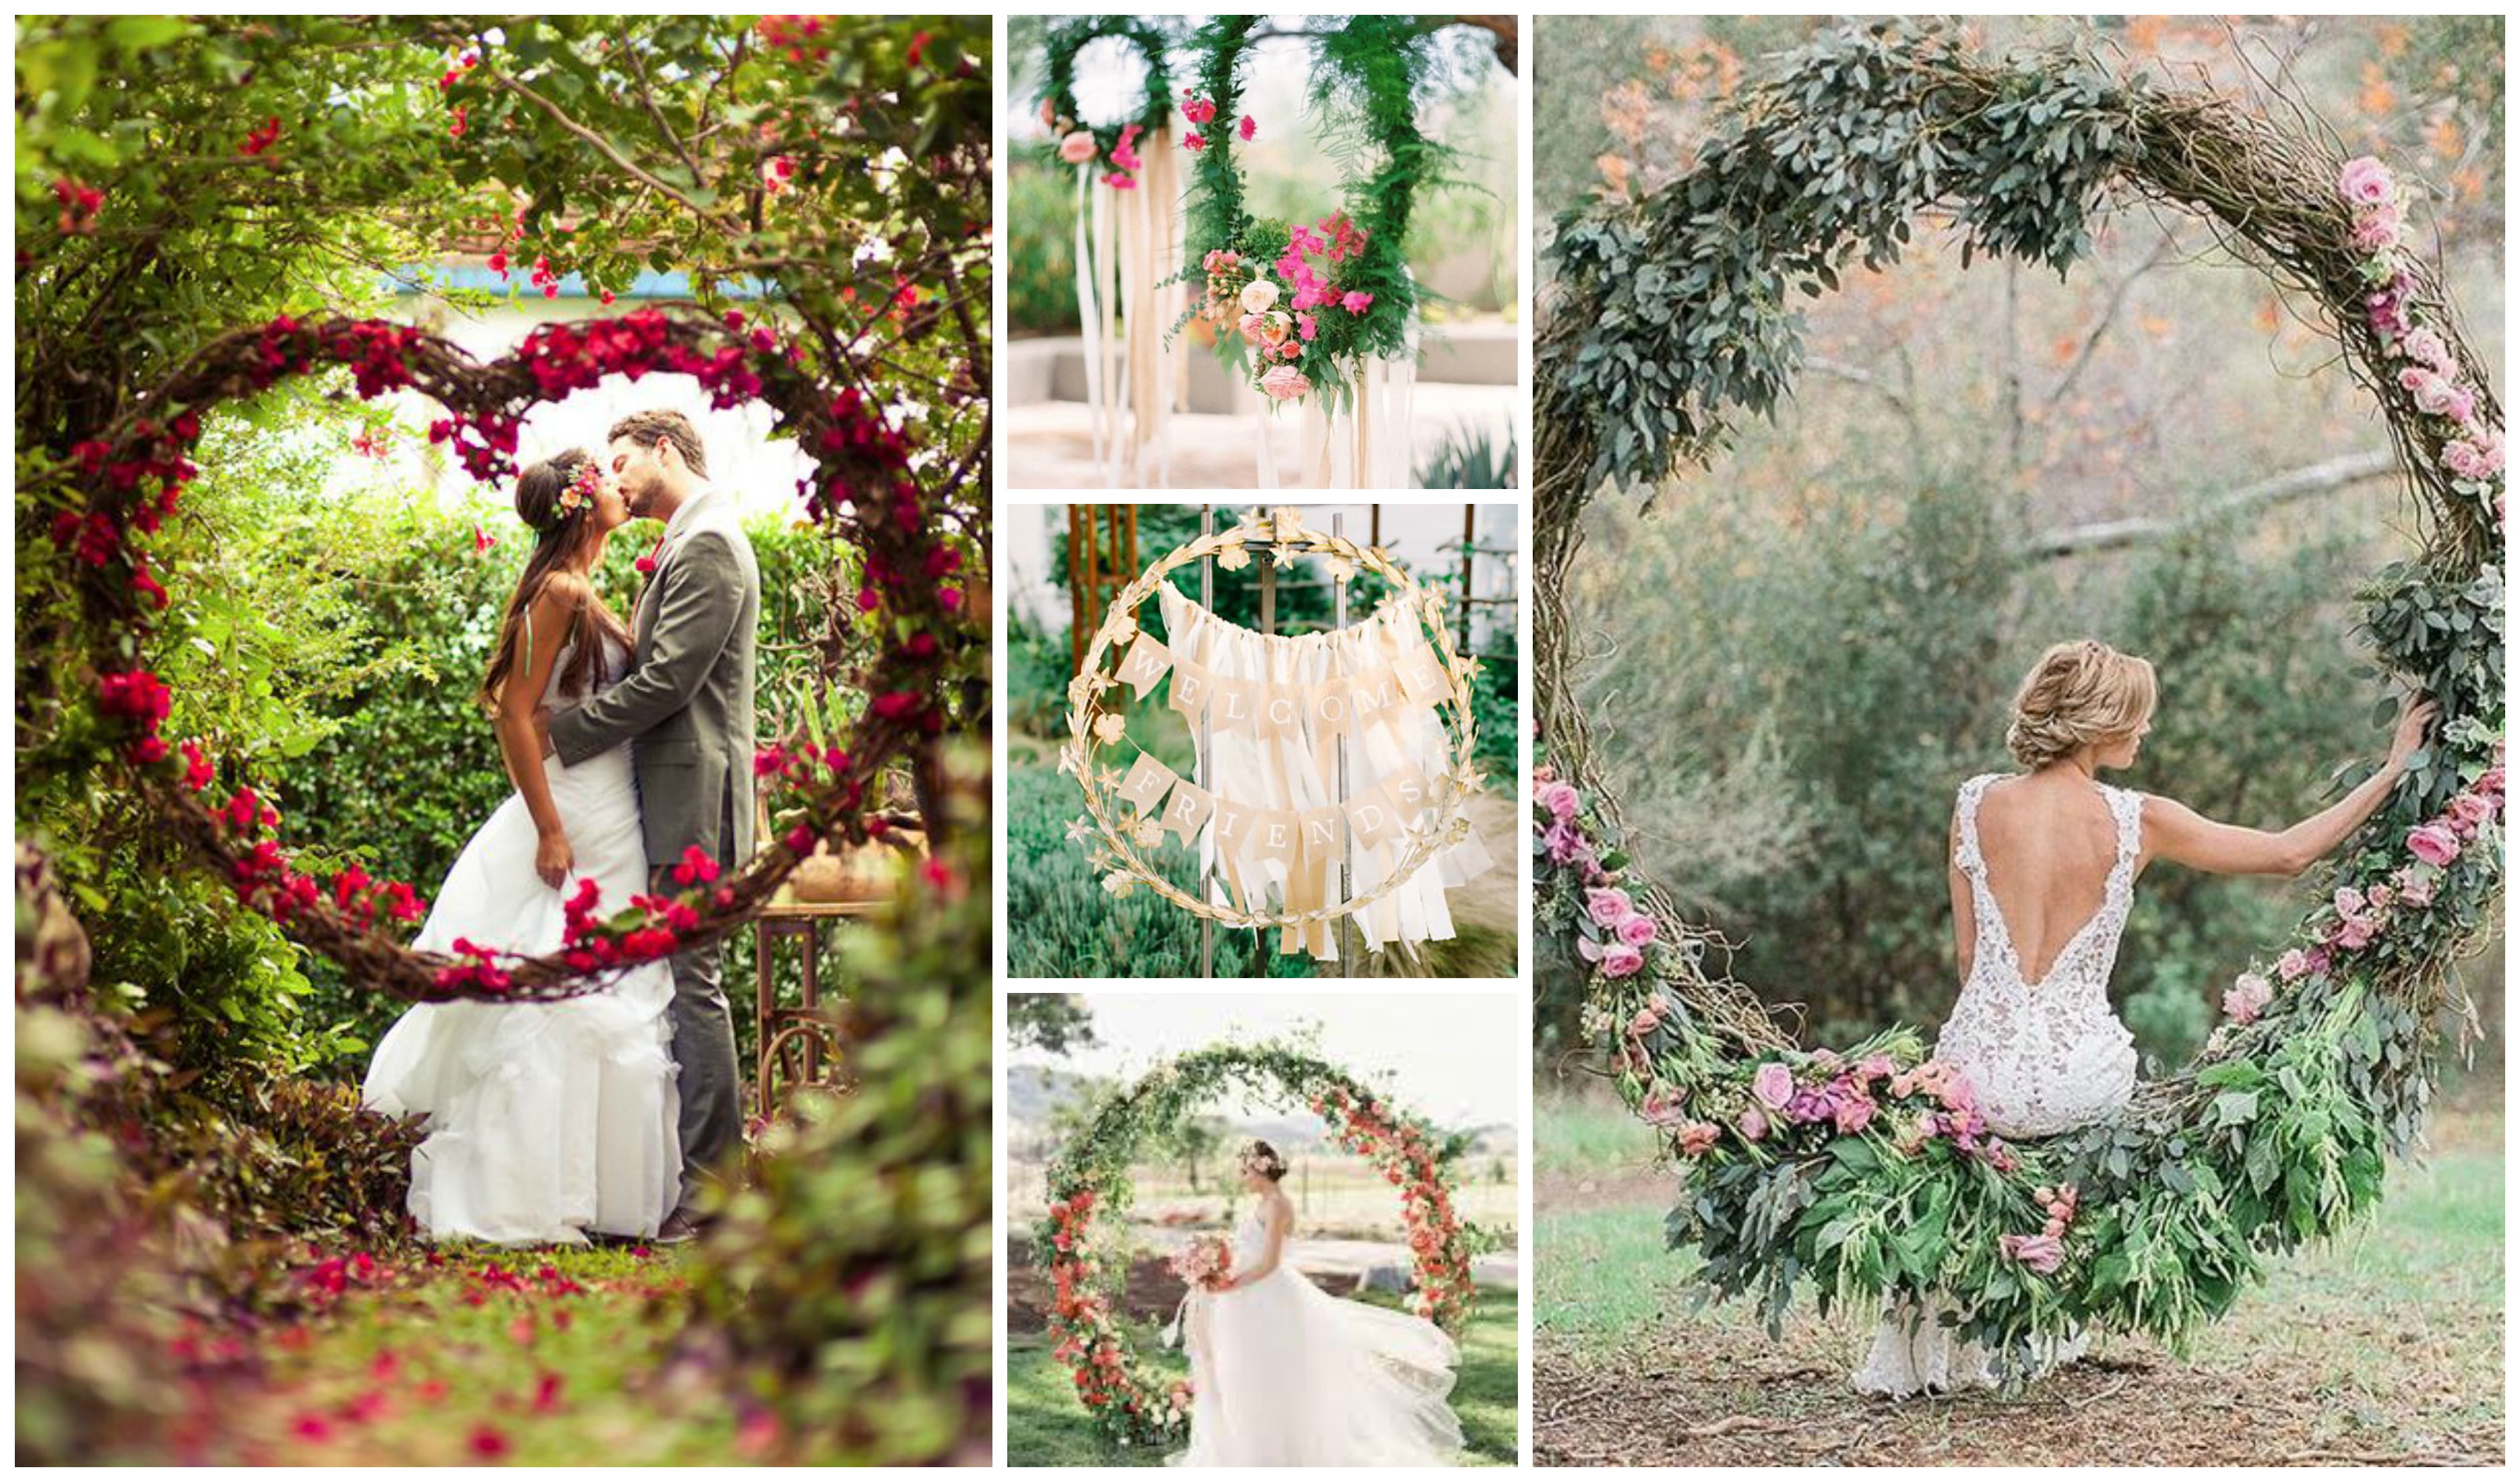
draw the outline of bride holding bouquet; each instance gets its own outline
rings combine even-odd
[[[1455,1342],[1431,1322],[1324,1292],[1282,1259],[1295,1213],[1280,1185],[1288,1165],[1269,1144],[1255,1141],[1243,1152],[1238,1169],[1257,1205],[1238,1227],[1232,1242],[1201,1241],[1175,1259],[1174,1269],[1191,1287],[1183,1315],[1193,1391],[1190,1447],[1168,1461],[1191,1466],[1452,1465],[1462,1447],[1462,1429],[1447,1403],[1459,1355]]]

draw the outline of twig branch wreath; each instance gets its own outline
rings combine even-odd
[[[1629,1106],[1660,1132],[1684,1175],[1669,1239],[1697,1249],[1715,1294],[1754,1297],[1773,1325],[1806,1278],[1823,1305],[1945,1292],[1966,1333],[2023,1369],[2039,1337],[2085,1325],[2179,1340],[2228,1308],[2268,1258],[2335,1231],[2380,1196],[2386,1155],[2417,1142],[2434,1074],[2437,1018],[2462,1002],[2452,969],[2491,923],[2501,878],[2503,419],[2432,270],[2404,244],[2406,204],[2388,171],[2210,94],[2163,90],[2070,55],[1990,61],[1940,28],[1886,24],[1829,32],[1744,93],[1693,170],[1649,196],[1564,217],[1553,247],[1556,296],[1538,352],[1537,696],[1545,756],[1532,798],[1542,929],[1573,942],[1591,967],[1582,1026]],[[1837,1052],[1799,1047],[1721,964],[1724,944],[1631,870],[1572,682],[1579,652],[1567,606],[1585,502],[1606,480],[1644,485],[1714,455],[1738,418],[1768,413],[1789,389],[1802,351],[1789,292],[1827,292],[1850,258],[1875,269],[1898,259],[1918,211],[1949,211],[1965,250],[2069,268],[2089,251],[2091,222],[2115,194],[2187,209],[2212,222],[2230,250],[2316,303],[2389,422],[2420,520],[2422,555],[2377,573],[2362,591],[2359,629],[2383,670],[2444,707],[2441,725],[2391,801],[2343,850],[2318,906],[2225,998],[2227,1018],[2192,1064],[2141,1088],[2124,1119],[2015,1146],[1987,1136],[1964,1086],[1904,1027]]]
[[[1129,1268],[1125,1216],[1133,1194],[1129,1172],[1143,1143],[1165,1135],[1204,1104],[1235,1091],[1272,1101],[1300,1101],[1326,1122],[1335,1145],[1372,1164],[1399,1193],[1413,1265],[1413,1311],[1458,1333],[1474,1302],[1469,1232],[1456,1217],[1445,1160],[1434,1131],[1336,1066],[1294,1047],[1269,1045],[1211,1047],[1169,1060],[1102,1103],[1083,1131],[1062,1147],[1045,1176],[1050,1204],[1035,1233],[1038,1260],[1049,1269],[1055,1286],[1051,1324],[1078,1395],[1107,1439],[1127,1448],[1163,1448],[1187,1440],[1192,1395],[1188,1381],[1172,1381],[1135,1351],[1116,1302]]]
[[[91,642],[97,737],[113,747],[131,788],[252,907],[269,915],[299,942],[342,962],[360,982],[412,1000],[561,998],[587,991],[620,968],[718,940],[751,918],[820,841],[866,841],[868,787],[886,764],[944,726],[943,679],[949,636],[968,634],[973,617],[954,577],[966,560],[936,500],[920,486],[913,444],[859,386],[829,387],[801,369],[772,328],[681,305],[536,329],[511,356],[482,364],[442,338],[390,321],[279,319],[215,337],[99,438],[81,443],[21,494],[55,509],[51,536],[79,589]],[[773,408],[818,469],[800,489],[811,516],[831,535],[861,547],[866,580],[857,605],[883,624],[878,655],[859,680],[871,701],[842,744],[816,746],[800,734],[759,753],[755,770],[791,785],[799,821],[727,880],[708,860],[666,861],[676,889],[622,902],[598,901],[588,880],[569,904],[569,946],[550,959],[517,960],[481,948],[457,961],[409,951],[392,931],[423,917],[426,905],[408,883],[375,879],[353,864],[326,879],[298,871],[279,838],[279,811],[222,769],[199,741],[165,737],[171,694],[136,657],[154,618],[174,600],[150,561],[146,538],[179,514],[204,414],[294,376],[346,367],[362,399],[407,389],[434,399],[446,412],[429,430],[475,479],[509,474],[527,409],[593,386],[608,375],[690,374],[720,408],[756,400]]]
[[[1254,510],[1234,526],[1195,538],[1162,557],[1115,595],[1069,687],[1068,741],[1060,749],[1059,769],[1077,778],[1087,812],[1068,827],[1069,839],[1084,844],[1107,890],[1117,895],[1141,886],[1196,916],[1238,928],[1309,927],[1334,921],[1374,905],[1471,835],[1462,807],[1486,783],[1474,762],[1477,736],[1470,690],[1480,662],[1458,651],[1445,616],[1445,592],[1421,586],[1382,550],[1310,528],[1295,509]],[[1123,798],[1129,780],[1103,760],[1105,749],[1127,743],[1124,705],[1134,689],[1150,690],[1153,680],[1132,681],[1129,654],[1151,639],[1140,631],[1137,612],[1174,572],[1213,557],[1228,571],[1247,566],[1253,552],[1282,563],[1314,554],[1328,559],[1333,580],[1344,583],[1359,569],[1374,572],[1396,588],[1383,608],[1422,628],[1441,670],[1426,681],[1441,686],[1438,714],[1450,716],[1445,735],[1450,764],[1426,782],[1429,796],[1422,805],[1402,805],[1398,861],[1376,884],[1342,900],[1304,910],[1268,909],[1259,891],[1240,904],[1206,900],[1173,883],[1147,856],[1166,831],[1159,792],[1153,800]],[[1202,814],[1176,830],[1186,846],[1194,843],[1208,815]],[[1342,818],[1335,827],[1342,859],[1350,824]]]

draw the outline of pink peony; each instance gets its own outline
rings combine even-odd
[[[1642,913],[1630,917],[1618,924],[1616,931],[1619,941],[1627,945],[1641,948],[1653,942],[1657,938],[1658,928],[1652,918]]]
[[[2002,1254],[2008,1259],[2039,1275],[2051,1275],[2061,1266],[2064,1252],[2060,1238],[2044,1233],[2036,1235],[2007,1235],[2001,1237],[1999,1243]]]
[[[2390,202],[2395,196],[2394,181],[2387,167],[2373,157],[2363,156],[2347,162],[2339,173],[2338,189],[2340,197],[2350,204],[2358,206],[2374,206]]]
[[[2438,867],[2446,867],[2457,858],[2461,843],[2453,831],[2435,821],[2419,827],[2409,832],[2407,842],[2412,853],[2426,863]]]
[[[1642,954],[1631,946],[1620,944],[1604,950],[1600,963],[1602,974],[1612,978],[1623,978],[1634,974],[1643,966]]]
[[[2263,976],[2254,972],[2244,972],[2238,976],[2223,997],[2222,1004],[2224,1013],[2237,1023],[2245,1024],[2254,1021],[2272,1000],[2272,984]]]
[[[1720,1130],[1715,1124],[1701,1121],[1689,1121],[1682,1124],[1679,1130],[1678,1145],[1684,1154],[1691,1157],[1700,1156],[1714,1146],[1720,1135]]]
[[[1772,1060],[1762,1064],[1753,1077],[1752,1092],[1758,1100],[1770,1108],[1780,1110],[1793,1099],[1795,1089],[1792,1073],[1783,1063]]]
[[[1633,901],[1626,891],[1613,887],[1600,887],[1588,890],[1588,913],[1594,922],[1603,927],[1613,928],[1621,921],[1635,914]]]
[[[1088,131],[1080,129],[1067,134],[1058,145],[1058,157],[1068,164],[1082,164],[1096,157],[1098,150],[1094,136]]]
[[[1293,366],[1281,364],[1270,369],[1261,379],[1259,384],[1264,393],[1279,401],[1298,400],[1313,388],[1309,380]]]
[[[1759,1105],[1753,1104],[1746,1107],[1736,1121],[1736,1128],[1745,1140],[1754,1143],[1761,1142],[1767,1136],[1770,1124],[1765,1113]]]

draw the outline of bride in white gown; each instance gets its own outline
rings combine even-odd
[[[2154,858],[2216,874],[2295,876],[2346,840],[2392,793],[2438,708],[2428,701],[2406,708],[2386,765],[2337,803],[2280,832],[2218,824],[2170,799],[2100,784],[2098,771],[2131,767],[2150,727],[2157,692],[2152,666],[2092,640],[2051,646],[2017,694],[2005,741],[2025,773],[1975,776],[1959,788],[1952,829],[1950,880],[1963,987],[1938,1040],[1936,1057],[1963,1073],[1991,1132],[2008,1140],[2046,1137],[2117,1116],[2133,1095],[2137,1057],[2131,1037],[2111,1008],[2108,991],[2137,878]],[[1884,1315],[1855,1388],[1888,1397],[1996,1385],[2004,1377],[1994,1352],[1957,1338],[1951,1326],[1961,1314],[1940,1299],[1898,1303]],[[2087,1339],[2077,1336],[2048,1345],[2036,1358],[2039,1373],[2081,1356]]]
[[[680,1160],[669,1019],[671,967],[661,961],[628,971],[598,992],[551,1004],[461,1002],[414,1007],[378,1045],[363,1090],[367,1103],[391,1114],[427,1114],[427,1139],[414,1154],[408,1209],[430,1239],[468,1237],[506,1244],[585,1243],[590,1234],[652,1237],[678,1199]],[[415,946],[452,955],[463,942],[537,957],[563,947],[564,893],[593,878],[606,911],[648,889],[649,873],[628,745],[570,768],[543,756],[530,723],[535,707],[583,699],[622,678],[630,651],[626,631],[590,585],[609,533],[628,518],[621,497],[586,453],[573,450],[526,470],[518,480],[517,511],[538,539],[509,608],[483,691],[516,790],[472,836],[447,876]]]
[[[1448,1403],[1459,1356],[1455,1342],[1430,1321],[1325,1293],[1282,1259],[1295,1212],[1279,1185],[1287,1165],[1268,1144],[1255,1142],[1243,1154],[1240,1172],[1257,1204],[1236,1230],[1229,1283],[1218,1291],[1192,1290],[1185,1317],[1193,1393],[1190,1447],[1170,1462],[1190,1466],[1424,1466],[1456,1464],[1463,1433]]]

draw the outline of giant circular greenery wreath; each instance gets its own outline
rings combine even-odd
[[[867,787],[888,761],[944,725],[939,688],[950,645],[975,623],[954,575],[966,560],[943,513],[918,482],[912,444],[859,386],[829,387],[802,370],[771,328],[685,306],[536,328],[514,353],[486,364],[425,331],[385,321],[279,319],[215,337],[96,439],[77,444],[21,492],[52,513],[51,539],[79,589],[93,640],[93,741],[112,748],[135,792],[250,905],[373,986],[416,1000],[538,998],[583,993],[619,969],[719,939],[750,918],[821,840],[865,841]],[[373,878],[353,864],[323,879],[297,869],[279,838],[280,813],[195,741],[164,736],[173,696],[137,658],[142,635],[174,599],[149,556],[150,536],[181,514],[204,415],[292,377],[345,368],[363,399],[406,389],[433,398],[446,412],[429,430],[475,479],[509,475],[524,412],[617,375],[690,374],[720,407],[757,400],[773,407],[817,469],[805,492],[813,518],[865,554],[860,608],[883,618],[885,640],[861,683],[870,701],[843,744],[813,746],[801,733],[759,754],[755,769],[793,784],[799,821],[725,880],[705,858],[665,861],[672,885],[627,901],[601,901],[587,880],[569,903],[568,946],[547,959],[518,960],[476,947],[457,961],[410,952],[392,929],[421,919],[426,905],[408,883]]]
[[[2435,1066],[2435,1021],[2460,999],[2452,968],[2491,924],[2500,882],[2503,696],[2501,414],[2431,271],[2404,243],[2406,202],[2380,161],[2342,156],[2212,94],[2163,90],[2068,55],[1991,61],[1939,27],[1885,24],[1828,32],[1743,94],[1693,168],[1660,191],[1564,218],[1554,243],[1555,297],[1538,348],[1537,693],[1545,753],[1533,800],[1542,928],[1574,942],[1592,976],[1582,1024],[1628,1103],[1661,1132],[1685,1170],[1672,1239],[1695,1246],[1717,1294],[1753,1296],[1773,1324],[1807,1279],[1822,1303],[1946,1292],[1969,1336],[2022,1361],[2038,1336],[2084,1325],[2178,1339],[2228,1308],[2267,1258],[2335,1230],[2379,1197],[2386,1156],[2419,1138]],[[2442,704],[2442,724],[2387,805],[2351,840],[2296,932],[2226,997],[2227,1021],[2191,1065],[2141,1088],[2124,1118],[2028,1145],[1989,1137],[1962,1083],[1903,1027],[1836,1052],[1801,1049],[1720,965],[1721,944],[1631,871],[1572,683],[1576,651],[1566,602],[1585,503],[1604,481],[1653,481],[1719,449],[1736,419],[1768,412],[1788,389],[1802,354],[1791,295],[1828,292],[1851,259],[1875,268],[1897,260],[1919,211],[1949,212],[1966,251],[2072,267],[2113,193],[2198,212],[2235,253],[2320,306],[2352,368],[2378,394],[2421,519],[2422,555],[2377,573],[2361,592],[2360,632],[2390,676]]]
[[[1431,67],[1431,18],[1357,15],[1314,34],[1313,100],[1345,121],[1335,148],[1371,161],[1371,172],[1345,180],[1343,208],[1308,225],[1253,217],[1246,208],[1233,142],[1254,138],[1258,121],[1239,113],[1240,73],[1262,16],[1219,16],[1206,21],[1192,40],[1201,59],[1182,111],[1194,128],[1182,142],[1197,156],[1189,189],[1184,278],[1206,295],[1192,310],[1216,324],[1219,356],[1247,370],[1255,384],[1276,400],[1296,400],[1318,389],[1336,405],[1366,359],[1403,356],[1418,296],[1407,263],[1405,240],[1417,190],[1436,178],[1449,152],[1418,129],[1417,100]]]
[[[1346,1072],[1298,1048],[1271,1045],[1210,1047],[1162,1064],[1102,1102],[1085,1128],[1062,1147],[1045,1176],[1050,1204],[1035,1233],[1040,1263],[1049,1269],[1055,1287],[1050,1323],[1079,1397],[1107,1438],[1125,1448],[1163,1448],[1184,1442],[1192,1405],[1189,1382],[1171,1380],[1136,1353],[1116,1304],[1129,1268],[1124,1217],[1133,1193],[1130,1171],[1145,1141],[1162,1136],[1221,1094],[1237,1090],[1267,1100],[1296,1099],[1324,1120],[1337,1145],[1374,1166],[1399,1193],[1413,1261],[1413,1311],[1458,1332],[1474,1301],[1469,1230],[1456,1218],[1446,1165],[1452,1150],[1427,1124],[1401,1111]]]
[[[1045,43],[1045,77],[1040,99],[1042,122],[1059,137],[1053,151],[1071,165],[1102,160],[1112,166],[1103,183],[1133,187],[1139,163],[1133,152],[1137,138],[1162,128],[1173,107],[1169,54],[1173,39],[1169,32],[1150,21],[1125,14],[1078,17],[1052,28]],[[1089,46],[1105,38],[1123,42],[1142,59],[1148,72],[1136,112],[1120,119],[1099,125],[1085,120],[1075,93],[1075,66],[1078,55]]]

